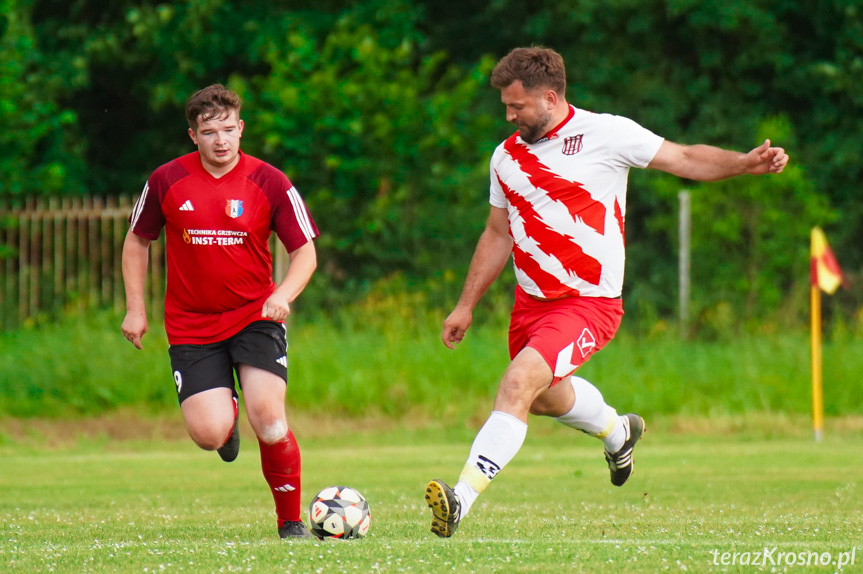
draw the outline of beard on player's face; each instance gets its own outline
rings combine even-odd
[[[537,118],[537,120],[533,122],[518,123],[519,131],[519,135],[523,141],[529,144],[536,143],[548,130],[548,126],[551,120],[551,115],[546,113]]]

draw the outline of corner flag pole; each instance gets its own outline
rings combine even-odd
[[[811,343],[812,365],[813,427],[815,441],[820,442],[823,437],[823,397],[822,374],[821,333],[821,301],[820,288],[814,284],[811,288]]]
[[[821,305],[821,294],[822,290],[832,295],[843,282],[842,272],[829,246],[822,230],[817,226],[812,229],[811,235],[810,258],[811,312],[812,378],[813,400],[813,425],[815,440],[820,441],[823,435],[823,403],[822,370]]]

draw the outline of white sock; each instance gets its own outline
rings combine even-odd
[[[567,426],[583,431],[603,441],[607,450],[612,453],[618,451],[623,445],[625,438],[625,431],[622,422],[615,409],[606,404],[599,390],[583,378],[573,376],[569,379],[576,397],[574,403],[569,412],[555,419]]]
[[[461,506],[461,512],[460,517],[463,518],[468,512],[479,495],[480,494],[464,481],[459,480],[453,489],[453,490],[458,498]]]
[[[523,444],[527,430],[527,424],[512,415],[499,411],[493,411],[475,438],[467,461],[460,475],[454,490],[459,497],[461,508],[461,517],[465,516],[478,496],[488,485],[497,473],[505,467],[515,456]]]

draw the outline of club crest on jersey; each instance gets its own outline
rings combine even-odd
[[[241,216],[243,212],[243,200],[227,200],[226,211],[227,215],[232,218],[236,218]]]
[[[583,134],[579,134],[575,136],[571,136],[564,138],[562,152],[565,155],[574,155],[581,151],[583,146],[582,139],[583,141]]]

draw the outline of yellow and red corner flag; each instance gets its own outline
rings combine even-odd
[[[811,331],[813,410],[813,425],[815,440],[820,441],[823,435],[823,397],[822,374],[821,335],[821,290],[829,294],[833,294],[843,282],[842,272],[822,230],[818,227],[813,227],[811,234],[810,280],[811,288]]]
[[[843,282],[842,272],[834,255],[827,242],[824,232],[818,227],[813,227],[811,234],[811,244],[810,275],[811,285],[816,286],[825,292],[832,295]]]

